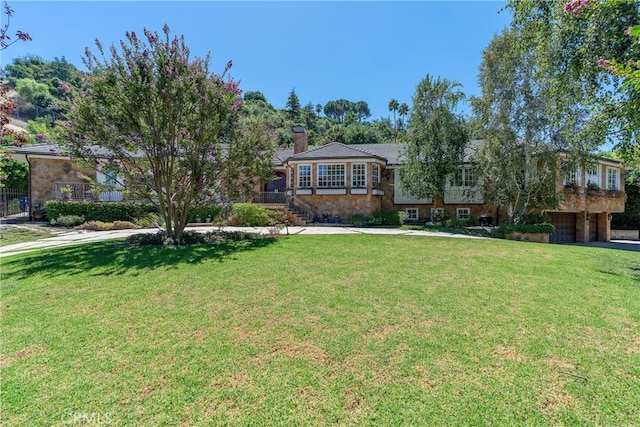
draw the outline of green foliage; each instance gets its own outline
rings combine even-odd
[[[0,187],[25,191],[28,189],[28,165],[27,163],[14,160],[7,157],[2,157],[0,160]]]
[[[399,225],[403,224],[407,217],[406,212],[402,211],[378,211],[369,216],[368,221],[370,225]]]
[[[220,215],[221,211],[221,207],[213,203],[209,203],[198,206],[189,210],[188,218],[188,222],[196,222],[200,218],[200,222],[204,222],[208,218],[213,219]]]
[[[258,233],[254,233],[239,231],[233,231],[229,232],[221,231],[214,231],[205,233],[201,233],[196,231],[188,231],[183,234],[182,238],[181,245],[212,244],[222,244],[230,242],[236,242],[246,240],[259,240],[265,238]],[[128,244],[140,246],[159,246],[168,244],[166,233],[162,232],[156,233],[142,233],[129,236],[125,239]]]
[[[71,215],[82,216],[88,221],[96,221],[111,222],[119,220],[124,221],[133,221],[137,219],[145,218],[149,213],[158,214],[157,207],[151,204],[129,203],[105,203],[87,202],[65,201],[47,201],[45,205],[47,216],[50,220],[56,220],[62,216]]]
[[[640,230],[640,181],[630,182],[626,183],[625,190],[627,196],[625,204],[625,210],[621,213],[614,213],[612,220],[612,228]]]
[[[366,216],[362,214],[353,214],[348,217],[347,219],[347,223],[354,226],[359,227],[365,224],[366,224],[367,220]]]
[[[49,221],[52,226],[73,227],[85,223],[85,219],[83,216],[73,215],[61,215],[56,218]]]
[[[466,228],[467,226],[467,220],[460,219],[453,217],[455,218],[450,218],[445,220],[443,225],[447,228],[459,229]]]
[[[269,219],[269,224],[267,225],[273,226],[280,225],[284,225],[288,223],[288,218],[286,214],[283,210],[269,209],[268,208],[267,212]]]
[[[238,225],[247,226],[266,226],[270,225],[270,221],[269,210],[257,204],[249,203],[235,203],[232,208],[232,221]]]
[[[87,80],[88,90],[78,93],[67,106],[70,125],[62,137],[73,157],[90,162],[95,159],[92,143],[110,151],[115,161],[95,166],[100,170],[110,167],[131,186],[127,190],[141,199],[154,201],[167,229],[168,237],[179,243],[189,216],[189,209],[207,200],[211,194],[224,195],[227,199],[234,200],[250,196],[257,183],[271,176],[273,154],[276,147],[276,136],[267,122],[257,118],[241,121],[242,101],[238,84],[226,75],[232,64],[230,60],[221,75],[209,71],[209,58],[191,58],[183,37],[172,37],[166,24],[162,34],[145,29],[143,40],[131,31],[117,49],[115,45],[108,56],[102,56],[103,46],[97,41],[98,55],[87,50],[84,59],[90,73]]]
[[[550,219],[549,215],[544,213],[540,214],[536,213],[527,213],[529,214],[524,214],[517,216],[513,219],[514,224],[531,225],[549,223]]]
[[[122,230],[129,229],[134,229],[139,228],[139,226],[129,221],[115,221],[111,222],[95,221],[89,221],[85,223],[74,227],[79,230],[104,231]]]
[[[409,131],[407,145],[404,154],[407,162],[400,169],[401,189],[418,198],[438,197],[443,195],[447,176],[455,171],[463,161],[465,149],[469,141],[469,133],[462,117],[456,114],[457,105],[466,98],[460,90],[460,83],[438,78],[434,79],[428,75],[417,85],[414,97],[409,122]]]
[[[160,217],[155,213],[148,213],[148,214],[141,218],[134,219],[133,222],[136,226],[143,228],[148,228],[154,226],[158,226],[160,223]]]
[[[491,236],[503,238],[509,234],[514,232],[527,233],[539,233],[552,234],[555,232],[555,228],[552,224],[546,223],[540,224],[503,224],[497,227],[493,228],[491,234],[493,235]]]

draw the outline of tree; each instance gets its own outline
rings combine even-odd
[[[405,103],[403,103],[398,106],[398,112],[400,116],[400,120],[401,126],[400,125],[401,130],[403,130],[405,125],[404,118],[408,114],[409,110],[409,106]]]
[[[371,116],[370,110],[368,105],[367,102],[363,101],[359,101],[354,104],[353,105],[353,111],[356,115],[359,123]]]
[[[243,97],[245,102],[254,101],[261,101],[267,104],[267,100],[265,96],[262,92],[258,91],[248,91],[246,92],[245,92]]]
[[[399,102],[395,99],[391,99],[388,105],[389,111],[392,111],[394,116],[393,123],[395,131],[394,140],[397,144],[397,124],[396,113],[398,109],[399,105]]]
[[[0,51],[7,49],[9,47],[18,41],[31,41],[32,39],[29,34],[24,32],[18,29],[15,34],[16,37],[17,38],[10,42],[11,38],[8,34],[11,19],[14,13],[13,9],[12,9],[5,0],[4,5],[4,13],[6,16],[6,22],[0,28]]]
[[[315,109],[316,112],[318,117],[319,117],[323,110],[323,108],[321,104],[316,104]]]
[[[300,104],[299,99],[296,93],[295,94],[295,89],[292,89],[287,100],[286,104],[285,109],[289,115],[289,118],[295,122],[299,120],[300,114]]]
[[[463,161],[465,148],[469,141],[468,129],[463,119],[455,111],[459,103],[465,99],[465,95],[458,89],[462,86],[457,82],[439,78],[435,79],[428,75],[417,85],[409,120],[409,136],[404,154],[407,162],[400,170],[401,185],[402,189],[417,198],[438,197],[443,196],[447,176],[455,171]]]
[[[13,99],[9,96],[10,88],[3,84],[0,87],[0,140],[3,144],[10,142],[19,147],[28,141],[25,136],[6,127],[10,123],[13,111],[16,105]],[[18,41],[31,41],[32,39],[28,34],[18,30],[16,34],[17,39],[10,41],[11,37],[7,34],[9,30],[10,22],[14,12],[6,2],[4,2],[4,13],[6,16],[6,22],[0,28],[0,51],[4,50]],[[0,178],[4,175],[0,172]]]
[[[556,208],[559,202],[559,194],[556,190],[557,159],[560,150],[567,147],[565,139],[557,136],[559,132],[554,122],[549,119],[547,100],[554,88],[548,84],[539,61],[539,50],[523,42],[522,30],[510,29],[495,37],[484,51],[478,79],[482,90],[482,97],[471,99],[477,124],[481,128],[484,142],[474,154],[473,161],[476,174],[483,184],[485,200],[493,202],[499,207],[505,209],[510,222],[518,214],[530,213],[538,208]]]
[[[101,45],[97,42],[100,58],[87,49],[84,60],[89,72],[86,79],[87,90],[81,91],[68,102],[68,125],[62,140],[72,156],[94,165],[97,170],[112,170],[123,180],[127,190],[156,204],[165,222],[167,241],[180,245],[190,209],[206,204],[219,195],[233,199],[250,195],[255,185],[271,176],[271,164],[276,138],[258,121],[249,121],[240,127],[239,122],[242,101],[237,83],[226,77],[226,72],[232,65],[230,60],[221,76],[210,73],[208,67],[209,57],[191,59],[183,37],[171,37],[169,27],[164,25],[163,35],[144,29],[145,39],[138,38],[135,32],[127,32],[125,41],[120,42],[120,52],[112,44],[108,60]],[[96,161],[96,150],[100,150],[109,160]]]
[[[587,149],[594,150],[605,141],[613,142],[629,159],[640,154],[640,87],[633,84],[640,54],[640,45],[634,35],[637,31],[631,26],[640,23],[640,11],[639,2],[635,0],[573,0],[566,2],[529,2],[510,0],[507,7],[513,12],[514,18],[512,26],[520,30],[532,46],[537,46],[540,65],[554,90],[549,92],[549,104],[555,106],[549,115],[550,120],[558,122],[567,117],[581,117],[576,140],[588,141]],[[615,74],[623,69],[631,74],[621,74],[622,79]]]

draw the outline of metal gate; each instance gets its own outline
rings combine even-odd
[[[0,218],[27,217],[29,214],[29,204],[28,197],[25,190],[10,189],[4,188],[0,188]]]

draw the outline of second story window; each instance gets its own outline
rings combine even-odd
[[[477,180],[476,176],[474,172],[471,168],[462,168],[455,172],[453,182],[453,186],[458,187],[473,187],[477,186]]]
[[[611,168],[607,168],[607,190],[619,190],[619,171],[616,169]]]

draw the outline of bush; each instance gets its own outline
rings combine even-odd
[[[288,219],[287,215],[284,211],[280,210],[267,210],[267,211],[269,218],[269,225],[272,226],[283,226],[288,223]]]
[[[366,220],[367,220],[365,216],[362,214],[353,214],[347,218],[347,223],[351,225],[359,227],[365,224]]]
[[[56,219],[64,215],[72,215],[83,216],[86,221],[100,221],[104,222],[125,221],[132,221],[143,218],[150,213],[158,215],[158,211],[156,207],[150,204],[126,202],[106,202],[102,203],[92,202],[58,201],[47,201],[45,205],[46,212],[49,219]]]
[[[514,218],[514,224],[525,224],[529,225],[542,224],[549,223],[550,219],[549,215],[545,214],[536,214],[531,213],[527,214],[523,214]]]
[[[55,219],[50,220],[50,224],[54,226],[70,227],[74,227],[84,223],[86,219],[82,216],[74,215],[63,215]]]
[[[461,229],[466,228],[467,224],[467,219],[451,218],[444,221],[444,226],[448,228]]]
[[[200,221],[204,221],[208,218],[213,219],[220,215],[221,209],[218,205],[214,204],[205,205],[196,207],[190,209],[187,218],[187,222],[198,222],[198,218]]]
[[[160,224],[160,219],[158,215],[154,213],[150,213],[139,219],[136,219],[132,222],[137,226],[143,228],[147,228]]]
[[[101,222],[103,221],[90,221],[78,226],[74,229],[80,230],[103,231],[123,230],[128,229],[135,229],[140,227],[131,222],[127,221]]]
[[[225,243],[234,241],[253,240],[264,238],[261,234],[237,231],[229,232],[215,231],[204,233],[199,233],[195,231],[188,231],[183,234],[181,245],[208,244],[212,244]],[[167,244],[165,231],[152,234],[148,233],[135,234],[126,238],[126,242],[133,245],[146,246],[153,245],[157,246]]]
[[[495,237],[504,238],[509,234],[513,232],[528,233],[541,233],[552,234],[555,232],[555,228],[552,224],[546,223],[539,224],[504,224],[492,229],[491,235]]]
[[[372,214],[369,218],[369,223],[372,225],[400,225],[406,220],[407,216],[406,212],[402,211],[380,211]]]
[[[270,223],[270,218],[268,209],[256,204],[246,203],[238,203],[233,205],[232,210],[232,217],[235,224],[246,226],[268,226]]]

